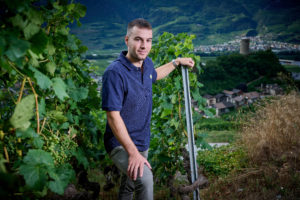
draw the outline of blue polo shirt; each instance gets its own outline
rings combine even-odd
[[[129,135],[139,151],[144,151],[149,148],[150,140],[150,123],[152,111],[152,84],[156,81],[157,75],[152,60],[148,57],[144,60],[143,67],[143,73],[141,72],[141,68],[135,67],[126,57],[127,52],[125,51],[120,54],[117,60],[110,64],[105,71],[103,76],[102,95],[102,109],[108,111],[120,111],[120,114],[126,126]],[[121,145],[119,144],[107,122],[104,137],[104,143],[106,151],[109,152],[114,148]]]

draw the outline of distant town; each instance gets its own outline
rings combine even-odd
[[[271,48],[273,52],[290,51],[300,51],[300,45],[298,44],[294,44],[276,41],[272,41],[270,37],[263,37],[257,36],[255,37],[246,37],[251,40],[250,41],[250,51],[266,50]],[[240,44],[241,40],[245,37],[237,36],[236,36],[234,40],[226,42],[222,44],[208,45],[201,45],[197,47],[194,48],[195,52],[201,52],[209,54],[209,53],[220,52],[238,52],[240,49]]]

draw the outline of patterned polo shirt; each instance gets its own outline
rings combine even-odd
[[[108,111],[120,111],[120,114],[126,126],[129,135],[139,151],[144,151],[149,148],[150,140],[150,125],[152,110],[152,84],[156,81],[157,75],[152,60],[148,57],[144,60],[143,67],[143,74],[141,68],[134,66],[126,57],[127,52],[125,51],[120,54],[117,60],[110,64],[105,71],[103,76],[102,95],[102,109]],[[104,142],[105,148],[108,153],[114,148],[121,145],[114,136],[110,127],[107,122],[104,137]]]

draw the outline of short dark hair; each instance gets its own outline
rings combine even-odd
[[[127,37],[130,33],[130,32],[134,26],[137,26],[139,28],[144,28],[152,30],[152,27],[150,23],[146,20],[142,18],[138,18],[136,19],[135,19],[132,21],[128,23],[127,30]]]

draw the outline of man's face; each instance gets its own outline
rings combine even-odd
[[[128,55],[130,59],[135,62],[141,61],[145,59],[149,53],[151,49],[152,45],[152,30],[150,29],[143,28],[139,28],[136,26],[134,26],[131,31],[130,34],[125,37],[125,42],[128,48]]]

